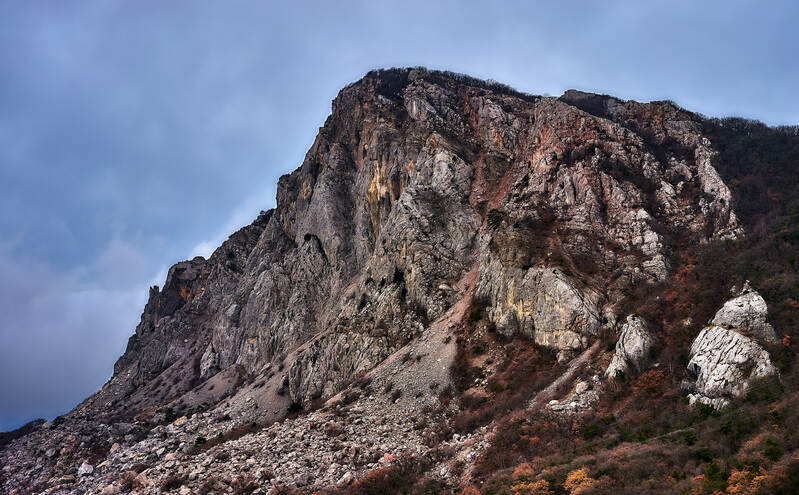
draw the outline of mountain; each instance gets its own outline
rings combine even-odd
[[[799,489],[799,413],[792,340],[799,335],[799,290],[795,265],[799,251],[799,131],[738,119],[709,119],[667,101],[642,103],[575,91],[554,98],[525,94],[501,84],[461,75],[417,68],[374,71],[341,91],[301,166],[278,181],[277,206],[235,233],[207,259],[199,257],[173,265],[162,288],[153,287],[139,323],[107,384],[68,414],[2,438],[0,485],[8,493],[560,493],[793,493]]]

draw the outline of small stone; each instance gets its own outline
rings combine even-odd
[[[79,468],[77,472],[79,476],[85,476],[90,474],[94,472],[94,467],[90,464],[89,464],[85,461],[84,461]]]

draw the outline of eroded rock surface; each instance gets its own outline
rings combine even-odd
[[[751,380],[776,375],[777,371],[771,361],[769,353],[753,340],[735,331],[718,326],[711,326],[703,329],[692,344],[690,352],[689,371],[696,376],[696,393],[690,396],[692,402],[698,401],[718,406],[726,405],[726,398],[739,397],[747,391]]]
[[[772,363],[770,355],[763,345],[776,344],[777,340],[774,330],[767,321],[767,307],[763,298],[746,283],[740,291],[733,291],[737,296],[727,301],[714,317],[711,326],[705,327],[699,334],[691,346],[688,370],[696,377],[695,392],[689,396],[692,403],[697,401],[719,408],[726,406],[729,398],[740,397],[747,391],[752,380],[777,375],[778,371]]]
[[[620,373],[627,373],[631,371],[641,372],[649,357],[650,350],[657,342],[656,337],[649,331],[645,321],[639,316],[630,314],[622,326],[612,359],[605,372],[606,377],[614,378]]]
[[[539,267],[522,270],[503,270],[501,265],[488,264],[481,270],[477,297],[485,297],[492,301],[488,314],[501,333],[509,336],[521,334],[533,339],[537,344],[561,350],[575,351],[586,347],[592,337],[597,335],[600,324],[600,295],[594,290],[583,286],[557,268]]]
[[[740,331],[757,341],[769,344],[778,344],[777,336],[772,326],[767,322],[768,312],[767,304],[760,294],[752,288],[747,281],[738,293],[737,297],[728,300],[713,318],[712,324]]]

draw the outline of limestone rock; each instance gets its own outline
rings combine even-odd
[[[767,305],[763,298],[746,282],[740,291],[732,290],[737,295],[726,302],[713,318],[710,326],[704,328],[692,343],[688,371],[697,378],[692,387],[695,393],[689,395],[690,402],[707,404],[717,408],[724,408],[731,398],[742,396],[747,390],[752,379],[778,375],[778,371],[773,365],[769,354],[760,344],[777,344],[777,338],[773,328],[767,321]]]
[[[593,112],[584,102],[600,97],[571,92],[558,99],[497,90],[489,84],[418,68],[373,72],[339,92],[330,115],[298,169],[278,180],[277,206],[231,236],[211,256],[178,263],[170,271],[163,288],[153,288],[140,323],[115,368],[114,378],[83,406],[117,414],[160,406],[160,396],[191,396],[194,407],[235,394],[245,381],[225,377],[263,374],[262,407],[274,412],[284,399],[303,403],[335,394],[420,334],[458,302],[463,292],[454,285],[477,268],[477,296],[489,301],[488,318],[503,334],[524,336],[567,356],[584,347],[598,334],[605,306],[616,302],[635,284],[667,280],[671,266],[671,246],[661,226],[693,242],[735,237],[741,228],[731,207],[731,193],[714,168],[715,153],[698,117],[670,106],[602,99],[603,112]]]
[[[555,399],[548,402],[547,408],[554,412],[568,415],[581,413],[590,410],[594,404],[599,400],[601,391],[601,384],[598,376],[594,376],[590,383],[586,381],[581,381],[577,382],[572,393],[559,400]]]
[[[695,388],[698,396],[702,396],[710,399],[738,397],[746,392],[752,379],[776,375],[778,372],[771,362],[768,352],[753,340],[735,331],[714,325],[704,328],[691,345],[688,369],[696,378]]]
[[[648,358],[649,351],[656,342],[656,337],[650,333],[644,320],[639,315],[629,315],[623,325],[612,358],[605,372],[605,377],[614,378],[619,372],[626,373],[630,371],[641,372]]]
[[[490,318],[495,321],[500,332],[507,335],[520,334],[533,339],[537,344],[556,349],[574,351],[585,347],[591,337],[596,336],[600,325],[599,293],[579,284],[560,269],[549,267],[534,267],[523,272],[516,270],[505,270],[497,263],[490,263],[481,273],[481,278],[478,284],[478,293],[492,300],[493,304],[489,311]]]
[[[715,315],[712,321],[713,325],[739,330],[759,342],[769,344],[778,344],[777,336],[773,328],[767,321],[768,313],[767,304],[757,291],[751,288],[747,281],[736,297],[727,301]]]
[[[218,369],[218,356],[214,349],[212,344],[209,344],[201,357],[199,370],[201,378],[207,378],[214,374]]]
[[[90,464],[88,462],[84,461],[80,466],[77,471],[78,476],[84,476],[92,474],[94,470],[94,467]]]

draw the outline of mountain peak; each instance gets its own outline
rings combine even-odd
[[[374,482],[377,471],[414,483],[426,472],[443,491],[504,477],[513,462],[566,452],[590,454],[599,444],[586,445],[595,429],[615,449],[604,422],[619,417],[642,428],[670,407],[693,419],[688,399],[708,407],[727,407],[758,381],[779,376],[769,352],[778,352],[764,298],[757,294],[757,329],[772,329],[766,342],[758,342],[721,323],[744,319],[732,304],[712,327],[700,328],[722,304],[725,292],[736,280],[735,263],[718,263],[718,252],[743,261],[754,251],[748,234],[761,225],[779,216],[778,203],[753,203],[739,194],[772,179],[747,175],[736,131],[662,101],[646,104],[572,90],[555,99],[526,94],[496,82],[421,68],[374,70],[338,93],[328,118],[298,169],[278,181],[277,206],[234,234],[207,259],[198,258],[173,265],[162,289],[154,287],[133,336],[106,386],[61,419],[31,428],[4,450],[6,488],[32,476],[104,491],[135,485],[142,491],[223,491],[230,487],[292,484],[305,491]],[[45,454],[35,475],[22,466],[39,450]],[[767,188],[793,198],[788,181],[771,181]],[[653,406],[632,419],[625,414],[633,403]],[[736,387],[719,386],[713,380],[733,376],[740,382]],[[789,177],[787,164],[770,167],[774,177]],[[739,365],[736,355],[757,366],[758,374]],[[787,304],[774,314],[780,323],[791,310]],[[726,362],[724,370],[712,369],[714,356]],[[222,472],[248,472],[223,482]],[[743,204],[749,224],[741,220],[736,209]],[[783,132],[780,147],[793,138]]]

